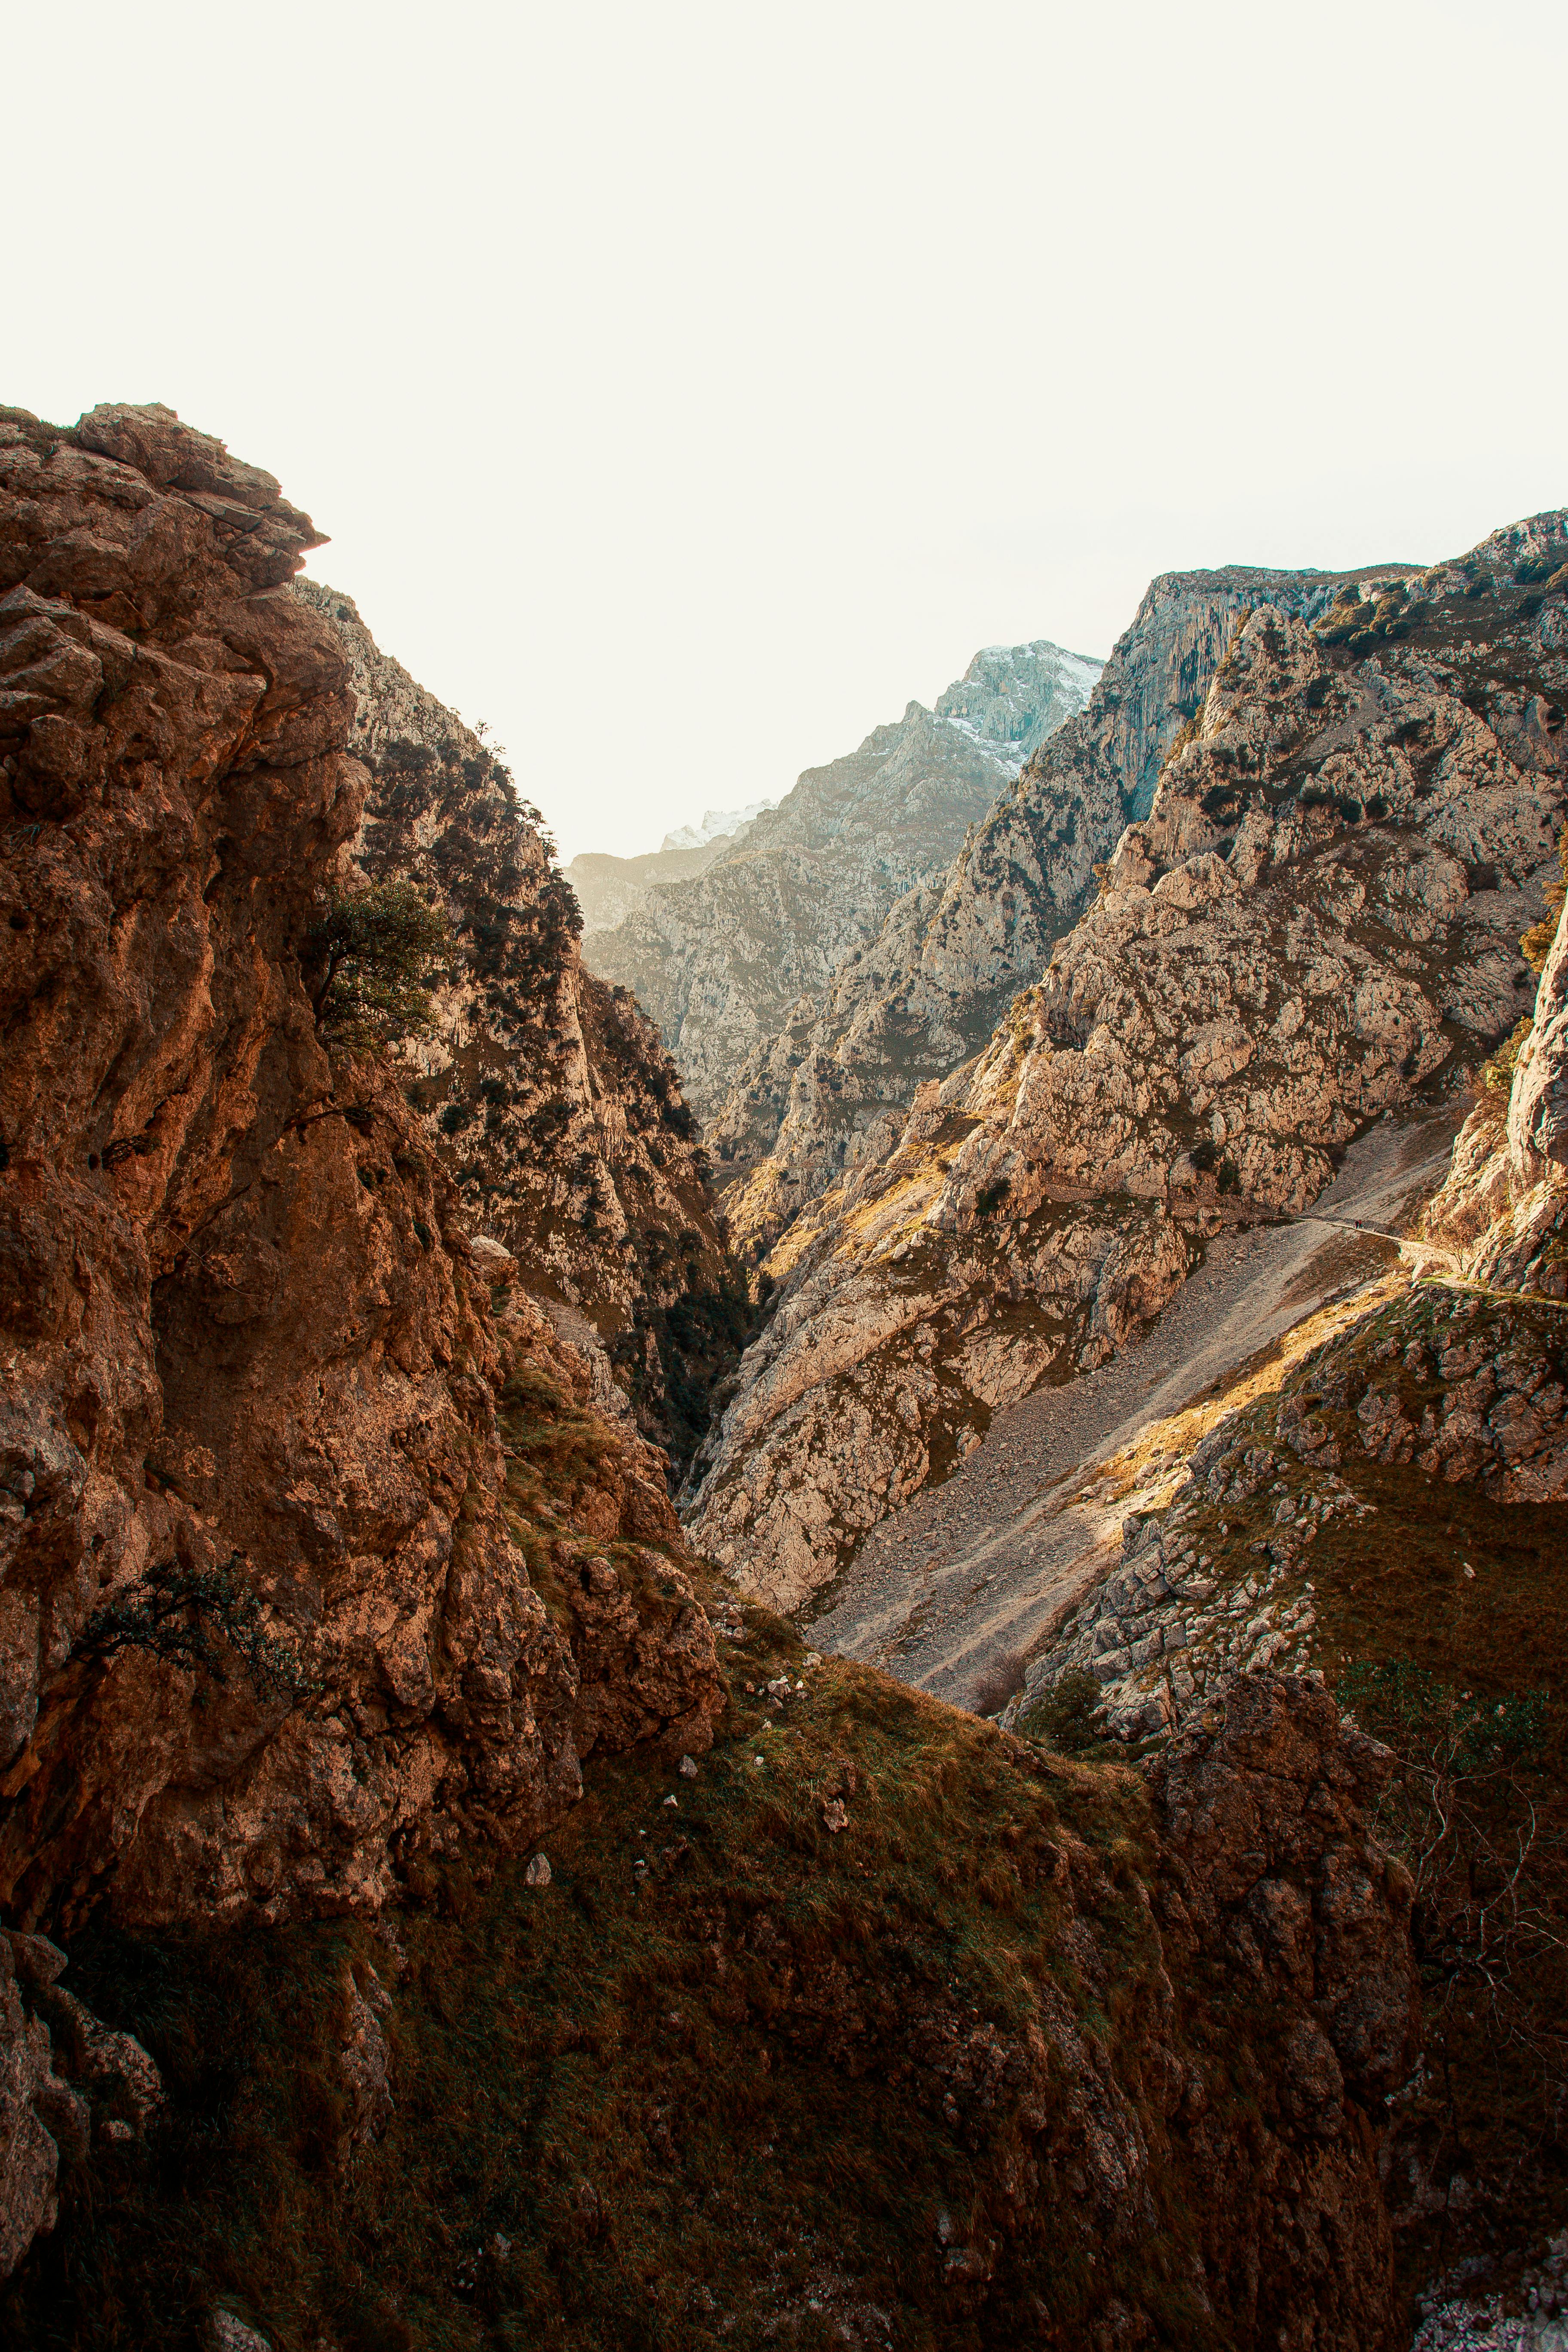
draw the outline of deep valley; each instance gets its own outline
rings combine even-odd
[[[1442,563],[1163,573],[1103,664],[1041,639],[983,650],[953,685],[795,782],[739,772],[726,805],[642,856],[584,854],[568,872],[504,759],[375,643],[352,598],[300,572],[322,537],[271,477],[162,406],[102,404],[67,428],[0,409],[0,2324],[16,2347],[223,2352],[859,2347],[896,2352],[1552,2352],[1568,2341],[1568,511],[1537,514]]]

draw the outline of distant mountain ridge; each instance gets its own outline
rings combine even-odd
[[[1096,866],[1109,856],[1125,824],[1148,815],[1161,764],[1182,731],[1194,722],[1227,639],[1246,612],[1264,601],[1295,613],[1326,605],[1339,575],[1229,565],[1222,570],[1158,575],[1092,687],[1089,706],[1036,746],[971,830],[947,870],[920,882],[890,906],[875,938],[847,951],[826,989],[741,1063],[723,1103],[706,1116],[706,1137],[726,1190],[725,1223],[742,1255],[760,1258],[799,1210],[846,1169],[885,1147],[884,1122],[901,1118],[922,1082],[940,1080],[985,1043],[1012,994],[1037,978],[1053,946],[1094,897]],[[1009,649],[990,648],[941,700],[956,724],[996,721]]]
[[[1039,744],[1082,708],[1100,671],[1098,662],[1042,641],[982,650],[931,709],[911,700],[900,719],[873,730],[852,753],[805,772],[777,806],[751,818],[743,838],[669,853],[703,863],[667,880],[652,861],[575,860],[568,874],[584,906],[584,961],[605,979],[631,987],[679,1060],[692,1104],[705,1117],[719,1108],[746,1056],[788,1024],[809,1019],[845,955],[874,940],[889,909],[912,887],[942,874],[968,835]]]
[[[563,870],[578,899],[588,933],[614,929],[642,907],[648,888],[694,878],[745,837],[758,815],[778,805],[776,798],[757,800],[740,811],[705,811],[700,825],[677,827],[666,834],[658,849],[626,857],[610,853],[582,853]]]
[[[732,811],[706,810],[699,826],[683,826],[667,833],[660,846],[663,853],[704,847],[723,838],[737,840],[742,837],[758,816],[778,805],[778,796],[756,800],[741,809]]]

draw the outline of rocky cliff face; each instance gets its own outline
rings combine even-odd
[[[984,651],[931,710],[911,702],[900,721],[876,729],[855,753],[805,773],[777,808],[759,814],[742,842],[690,881],[650,889],[642,907],[615,931],[588,936],[584,952],[595,971],[633,989],[678,1060],[690,1101],[706,1119],[727,1097],[736,1071],[763,1042],[815,1020],[818,998],[845,953],[872,941],[888,909],[909,889],[938,875],[1035,746],[1081,706],[1100,666],[1044,643]]]
[[[347,598],[304,581],[292,592],[332,627],[349,658],[356,709],[350,745],[371,779],[351,854],[367,877],[414,877],[449,916],[455,950],[430,1034],[405,1049],[401,1062],[431,1150],[448,1162],[466,1213],[516,1255],[522,1283],[579,1346],[600,1344],[643,1429],[683,1469],[706,1425],[708,1387],[732,1365],[747,1327],[745,1297],[717,1230],[704,1157],[671,1062],[629,995],[586,972],[578,953],[579,912],[541,834],[537,812],[524,811],[496,754],[375,646]],[[616,1402],[602,1378],[602,1402]]]
[[[721,1565],[778,1604],[794,1607],[829,1579],[859,1531],[971,1444],[994,1406],[1097,1361],[1172,1295],[1217,1218],[1301,1210],[1357,1128],[1511,1027],[1534,992],[1517,940],[1539,908],[1562,812],[1568,672],[1568,522],[1555,513],[1500,533],[1458,563],[1313,593],[1303,613],[1260,603],[1239,625],[1188,730],[1173,741],[1148,814],[1123,830],[1095,903],[1012,1007],[977,1062],[921,1089],[908,1116],[886,1114],[867,1152],[790,1226],[763,1265],[784,1294],[772,1325],[745,1358],[691,1518],[695,1539]]]
[[[693,2342],[774,2341],[782,2308],[807,2336],[827,2300],[867,2341],[912,2322],[1113,2351],[1172,2339],[1393,2347],[1397,2322],[1374,2159],[1412,2038],[1407,1886],[1364,1825],[1387,1764],[1317,1690],[1266,1677],[1241,1687],[1139,1780],[1084,1771],[800,1647],[760,1612],[707,1607],[665,1496],[662,1460],[627,1427],[584,1316],[656,1291],[598,1289],[595,1254],[649,1258],[700,1174],[646,1031],[575,971],[568,901],[489,757],[374,653],[341,599],[289,584],[313,531],[271,481],[163,410],[106,408],[68,431],[0,416],[0,969],[7,1050],[0,1075],[0,2273],[61,2210],[58,2267],[35,2256],[5,2296],[15,2339],[411,2342],[462,2312],[586,2345],[655,2302]],[[419,877],[449,908],[458,944],[422,1066],[322,1043],[306,981],[321,895],[357,869]],[[810,2246],[766,2169],[776,2119],[840,2228]],[[844,2198],[846,2146],[870,2174],[913,2151],[894,2197]],[[1137,1289],[1137,1234],[1119,1278],[1099,1261],[1108,1315]],[[574,1821],[584,1755],[624,1755]],[[742,2334],[720,2327],[713,2281],[746,2312]]]
[[[1034,1735],[1069,1721],[1121,1742],[1161,1742],[1230,1702],[1259,1673],[1321,1676],[1399,1752],[1380,1822],[1415,1880],[1426,2060],[1392,2104],[1394,2136],[1381,2165],[1407,2275],[1426,2284],[1424,2344],[1508,2341],[1501,2305],[1558,2308],[1559,2124],[1568,2084],[1558,2025],[1563,1998],[1557,1856],[1568,1811],[1568,1759],[1550,1694],[1560,1685],[1568,1626],[1568,1181],[1547,1109],[1564,1076],[1560,986],[1565,922],[1558,919],[1531,1020],[1486,1070],[1446,1182],[1426,1211],[1404,1286],[1385,1274],[1365,1310],[1309,1352],[1277,1386],[1222,1414],[1187,1456],[1187,1474],[1170,1503],[1125,1521],[1121,1556],[1041,1643],[1001,1720]]]
[[[13,1921],[70,1924],[105,1898],[128,1920],[374,1909],[423,1855],[485,1823],[504,1848],[572,1801],[584,1744],[679,1726],[699,1740],[718,1695],[707,1621],[656,1567],[673,1537],[658,1456],[588,1412],[591,1368],[560,1341],[498,1246],[476,1255],[461,1193],[384,1059],[322,1047],[300,965],[316,900],[360,831],[372,780],[348,750],[356,700],[341,629],[286,584],[316,535],[271,479],[162,409],[100,408],[66,432],[10,411],[0,417],[0,734],[4,752],[0,1282],[7,1345],[0,1398],[0,1898]],[[598,1435],[563,1454],[554,1480],[520,1494],[497,1419],[577,1416]],[[562,1585],[549,1611],[529,1570]]]
[[[1163,575],[1153,583],[1092,690],[1086,709],[1037,747],[1010,790],[1003,789],[947,870],[894,903],[874,940],[847,952],[819,996],[782,1032],[758,1045],[707,1127],[719,1176],[734,1175],[723,1196],[726,1227],[738,1252],[756,1264],[801,1207],[845,1171],[888,1147],[883,1118],[906,1111],[919,1085],[940,1078],[984,1045],[1012,996],[1037,976],[1056,942],[1095,895],[1095,873],[1129,822],[1148,814],[1159,766],[1181,730],[1193,727],[1238,618],[1260,602],[1306,616],[1326,609],[1345,576],[1230,568],[1223,572]]]
[[[1568,1298],[1568,913],[1560,913],[1547,950],[1534,1006],[1502,1052],[1483,1068],[1479,1101],[1458,1138],[1448,1180],[1428,1207],[1423,1229],[1451,1265],[1468,1279],[1496,1289],[1532,1292],[1559,1300]]]
[[[1435,1287],[1401,1297],[1312,1356],[1268,1404],[1226,1417],[1191,1456],[1192,1483],[1167,1512],[1126,1523],[1123,1558],[1031,1661],[1011,1722],[1071,1675],[1092,1677],[1105,1729],[1125,1741],[1158,1736],[1215,1702],[1246,1672],[1306,1673],[1336,1661],[1327,1653],[1311,1575],[1314,1560],[1379,1514],[1349,1476],[1367,1464],[1415,1465],[1426,1479],[1476,1486],[1502,1506],[1559,1504],[1568,1498],[1568,1339],[1560,1312]]]
[[[351,746],[370,776],[352,857],[372,880],[411,874],[449,911],[455,949],[432,1033],[401,1054],[410,1094],[434,1150],[446,1159],[469,1217],[516,1255],[521,1280],[577,1346],[605,1350],[598,1400],[612,1412],[626,1391],[642,1429],[683,1471],[708,1423],[709,1385],[731,1368],[749,1322],[744,1293],[718,1233],[705,1157],[670,1058],[630,995],[582,969],[577,904],[549,854],[536,810],[522,808],[498,756],[374,643],[347,596],[300,580],[293,593],[332,625],[350,661],[356,708]]]

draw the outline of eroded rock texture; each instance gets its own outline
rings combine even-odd
[[[1358,1464],[1414,1465],[1430,1480],[1477,1486],[1498,1504],[1532,1506],[1568,1498],[1568,1337],[1561,1312],[1521,1298],[1425,1285],[1397,1297],[1309,1357],[1278,1397],[1226,1417],[1191,1455],[1191,1481],[1167,1511],[1125,1523],[1122,1560],[1089,1591],[1032,1662],[1006,1720],[1026,1717],[1035,1700],[1076,1673],[1095,1679],[1108,1731],[1129,1740],[1160,1735],[1250,1671],[1310,1672],[1326,1661],[1311,1572],[1315,1553],[1378,1514],[1346,1476]],[[1258,1497],[1268,1509],[1268,1533],[1243,1540],[1242,1513]]]
[[[851,1937],[828,1949],[763,1916],[741,1941],[751,1989],[765,1983],[772,2030],[800,2049],[826,2051],[843,2071],[900,2085],[934,2117],[974,2167],[976,2194],[938,2219],[943,2318],[994,2340],[1148,2352],[1166,2344],[1311,2345],[1325,2352],[1375,2352],[1401,2342],[1389,2231],[1375,2168],[1389,2094],[1405,2080],[1415,2051],[1417,1990],[1409,1942],[1410,1880],[1367,1833],[1364,1814],[1392,1761],[1376,1743],[1343,1727],[1323,1690],[1266,1675],[1249,1679],[1152,1765],[1137,1864],[1128,1840],[1110,1856],[1073,1831],[1066,1767],[1010,1742],[1000,1752],[1043,1781],[1063,1809],[1047,1835],[1026,1804],[1008,1826],[1011,1871],[1054,1889],[1047,1952],[1026,2008],[1005,2023],[952,2001],[951,1987],[913,1979],[889,1998],[889,1970]]]
[[[829,2055],[843,2072],[895,2085],[935,2118],[973,2169],[974,2190],[938,2217],[942,2318],[987,2340],[1143,2352],[1172,2343],[1373,2351],[1402,2341],[1376,2156],[1386,2129],[1385,2097],[1405,2080],[1415,2052],[1416,1986],[1409,1943],[1410,1880],[1366,1832],[1364,1815],[1392,1761],[1376,1743],[1341,1726],[1331,1698],[1312,1685],[1267,1675],[1251,1678],[1154,1761],[1136,1808],[1147,1841],[1091,1844],[1071,1824],[1079,1790],[1062,1787],[1074,1769],[1007,1741],[999,1753],[1042,1781],[1062,1810],[1049,1826],[1014,1799],[1005,1871],[1054,1892],[1045,1965],[1006,2022],[953,2001],[952,1987],[910,1976],[893,1996],[889,1964],[847,1935],[837,1948],[808,1941],[793,1918],[754,1917],[728,1948],[727,1965],[788,2045]]]
[[[1240,625],[1188,733],[1172,746],[1147,815],[1123,831],[1097,898],[974,1061],[917,1093],[910,1112],[883,1118],[872,1147],[795,1218],[763,1265],[784,1296],[772,1325],[744,1358],[691,1517],[699,1546],[753,1590],[791,1607],[829,1580],[858,1533],[971,1443],[996,1405],[1094,1363],[1171,1296],[1217,1217],[1300,1211],[1316,1195],[1356,1129],[1509,1030],[1535,994],[1518,937],[1540,909],[1563,811],[1568,665],[1568,576],[1550,569],[1568,545],[1568,519],[1553,513],[1500,533],[1460,562],[1340,592],[1314,621],[1261,604]]]
[[[0,1283],[6,1349],[0,1376],[0,1898],[15,1920],[70,1922],[103,1894],[131,1920],[375,1906],[417,1853],[480,1822],[510,1844],[574,1797],[585,1741],[654,1731],[679,1717],[689,1747],[717,1700],[711,1645],[689,1600],[649,1583],[595,1598],[584,1572],[616,1542],[673,1536],[656,1456],[607,1425],[599,1458],[563,1489],[549,1536],[583,1601],[551,1617],[530,1579],[497,1430],[497,1398],[531,1361],[588,1394],[592,1373],[523,1298],[498,1322],[489,1303],[502,1253],[474,1255],[454,1184],[382,1060],[323,1050],[299,967],[315,899],[360,828],[368,776],[346,750],[355,702],[340,631],[286,585],[316,534],[265,476],[161,409],[100,408],[66,433],[12,411],[0,417],[0,742],[4,753]],[[654,1706],[583,1713],[574,1643],[631,1604]]]
[[[1417,2047],[1420,1997],[1407,1934],[1413,1882],[1367,1835],[1363,1817],[1393,1763],[1379,1744],[1342,1725],[1328,1693],[1306,1681],[1260,1674],[1235,1685],[1222,1708],[1157,1756],[1148,1770],[1163,1853],[1155,1907],[1172,1980],[1190,1989],[1212,1968],[1241,1983],[1252,2044],[1240,2066],[1257,2102],[1244,2117],[1212,2105],[1218,2071],[1191,2073],[1174,2101],[1173,2134],[1200,2188],[1193,2210],[1205,2216],[1202,2260],[1212,2304],[1240,2344],[1393,2345],[1403,2341],[1393,2288],[1390,2231],[1371,2155],[1385,2128],[1385,2099],[1405,2081]]]
[[[79,2155],[86,2147],[89,2126],[87,2106],[56,2071],[48,2024],[26,2002],[10,1938],[0,1933],[0,2279],[8,2276],[38,2233],[53,2229],[58,2214],[58,2184],[61,2161]]]
[[[1533,1506],[1568,1499],[1568,1336],[1561,1306],[1568,1297],[1568,1173],[1534,1139],[1552,1142],[1549,1107],[1568,1066],[1560,1007],[1567,915],[1560,916],[1533,1010],[1512,1044],[1512,1075],[1489,1065],[1479,1103],[1457,1138],[1449,1175],[1422,1218],[1424,1234],[1437,1241],[1442,1276],[1396,1295],[1310,1355],[1274,1398],[1226,1416],[1193,1452],[1190,1480],[1167,1512],[1126,1523],[1123,1560],[1094,1587],[1030,1664],[1009,1722],[1074,1673],[1094,1677],[1108,1729],[1125,1739],[1158,1735],[1252,1669],[1307,1670],[1318,1664],[1319,1614],[1310,1580],[1311,1547],[1337,1525],[1376,1517],[1342,1473],[1358,1462],[1415,1465],[1429,1479],[1478,1486],[1497,1504]],[[1272,1528],[1237,1560],[1233,1528],[1254,1497],[1275,1496]]]
[[[707,1424],[707,1394],[715,1375],[731,1370],[748,1326],[744,1291],[718,1233],[704,1158],[671,1061],[627,990],[595,978],[580,961],[576,902],[495,753],[374,644],[348,598],[304,581],[293,593],[331,625],[351,663],[356,714],[349,744],[371,779],[351,855],[368,877],[415,877],[448,913],[455,950],[432,1034],[405,1047],[400,1063],[432,1149],[449,1162],[463,1208],[517,1256],[521,1279],[583,1347],[603,1346],[644,1430],[684,1469]]]
[[[1179,2344],[1365,2352],[1399,2340],[1377,2167],[1391,2092],[1410,2066],[1409,1887],[1364,1828],[1386,1759],[1310,1687],[1262,1676],[1174,1743],[1147,1781],[1129,1769],[1085,1768],[852,1670],[776,1675],[795,1762],[769,1792],[749,1765],[756,1726],[679,1785],[686,1834],[636,1839],[665,1783],[651,1773],[605,1776],[596,1805],[552,1838],[560,1871],[504,1872],[454,1920],[434,1904],[369,1937],[247,1937],[244,1989],[264,2001],[288,1969],[305,1986],[285,2049],[265,2032],[253,2065],[246,2018],[216,2028],[241,2083],[232,2135],[212,2123],[207,2074],[192,2066],[182,1990],[162,1977],[155,2021],[169,2056],[166,2123],[137,2121],[129,2089],[90,2088],[95,2143],[114,2125],[153,2136],[157,2158],[131,2173],[153,2221],[147,2341],[186,2331],[218,2283],[237,2286],[269,2340],[313,2340],[373,2270],[383,2336],[403,2320],[416,2278],[449,2295],[454,2246],[476,2245],[505,2148],[556,2109],[565,2035],[575,2129],[543,2141],[493,2257],[491,2321],[537,2334],[526,2284],[531,2254],[587,2218],[591,2274],[640,2309],[648,2290],[635,2251],[656,2246],[672,2337],[766,2343],[828,2315],[850,2341],[958,2340],[1123,2352]],[[70,2332],[73,2265],[93,2218],[78,2179],[66,2245],[5,2306]],[[749,2105],[759,2082],[828,2122],[791,2135],[789,2197],[753,2158],[774,2118]],[[570,2345],[625,2340],[603,2303],[550,2323]],[[458,2053],[488,2072],[483,2097],[431,2101]],[[261,2140],[279,2194],[258,2212],[246,2197]],[[675,2037],[698,2003],[707,2022],[695,2051]],[[736,1618],[730,1636],[753,1670],[764,1663]],[[89,2058],[84,2043],[56,2032],[67,2070]],[[433,2195],[421,2141],[447,2153]],[[58,2014],[26,1986],[19,2016]],[[305,2242],[310,2272],[280,2294]],[[120,2280],[134,2238],[116,2232]]]

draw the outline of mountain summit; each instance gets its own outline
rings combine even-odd
[[[663,852],[704,848],[721,840],[734,841],[742,837],[758,816],[778,805],[777,796],[755,800],[741,809],[729,811],[707,810],[698,826],[682,826],[667,833],[660,846]]]
[[[575,860],[568,877],[580,888],[636,882],[637,899],[620,902],[614,925],[595,929],[595,905],[612,910],[605,897],[584,900],[584,961],[604,979],[631,987],[679,1060],[692,1104],[703,1117],[717,1110],[746,1055],[787,1025],[809,1022],[844,955],[872,941],[889,908],[911,888],[940,875],[1037,747],[1084,705],[1100,665],[1045,642],[983,650],[931,709],[911,700],[900,719],[874,729],[853,752],[803,773],[777,807],[755,814],[744,835],[696,870],[666,881],[640,859],[638,876],[605,874],[606,860]]]

